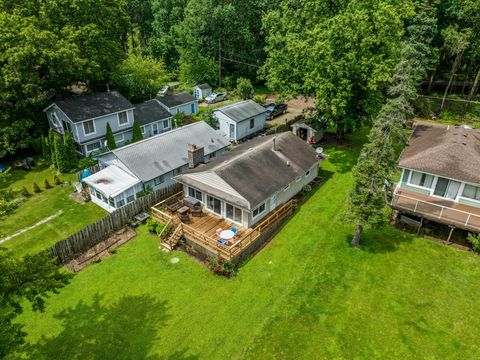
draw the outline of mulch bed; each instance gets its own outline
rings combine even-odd
[[[137,235],[134,229],[130,227],[126,227],[114,233],[110,237],[84,252],[83,254],[67,263],[66,266],[71,270],[75,272],[81,271],[83,269],[87,266],[93,263],[98,262],[116,252],[116,249],[126,243],[131,239]]]

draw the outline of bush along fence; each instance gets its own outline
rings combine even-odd
[[[104,240],[112,233],[120,229],[129,223],[135,215],[149,210],[152,206],[182,190],[181,184],[174,184],[162,189],[152,192],[117,210],[96,222],[88,225],[76,233],[58,242],[48,249],[51,256],[58,258],[58,262],[65,263],[77,257],[85,251]]]

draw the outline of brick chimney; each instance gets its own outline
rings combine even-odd
[[[191,169],[195,168],[197,165],[204,162],[204,147],[197,147],[196,145],[192,145],[190,149],[188,151],[188,167]]]

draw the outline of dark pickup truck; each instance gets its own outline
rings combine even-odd
[[[272,103],[270,104],[265,104],[263,105],[267,110],[266,116],[267,120],[271,120],[278,116],[282,114],[285,114],[287,110],[287,105],[284,103],[280,103],[276,104]]]

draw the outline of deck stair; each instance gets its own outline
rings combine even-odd
[[[174,231],[170,234],[168,238],[167,238],[159,244],[165,249],[169,251],[173,250],[176,246],[183,235],[183,230],[182,225],[181,223],[176,226],[176,227]]]

